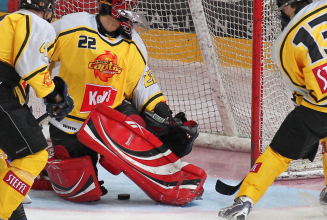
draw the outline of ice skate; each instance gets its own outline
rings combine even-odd
[[[244,196],[240,196],[234,200],[234,204],[228,207],[224,208],[219,211],[218,216],[229,220],[246,220],[247,216],[250,212],[253,206],[253,201],[250,197]]]
[[[324,216],[325,214],[327,217],[327,187],[325,187],[320,194],[320,203],[323,207]]]

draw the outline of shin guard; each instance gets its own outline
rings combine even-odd
[[[52,186],[53,190],[63,199],[70,201],[77,202],[82,202],[95,201],[99,200],[102,193],[96,176],[90,156],[84,156],[79,158],[67,159],[49,159],[49,160],[46,166],[46,170],[48,173]]]
[[[280,174],[286,171],[292,159],[287,158],[274,151],[270,146],[258,158],[243,182],[236,197],[236,198],[242,196],[247,196],[253,199],[254,204],[256,204],[266,191],[269,187]]]
[[[101,154],[105,159],[99,162],[110,172],[116,175],[123,172],[147,194],[152,199],[157,202],[174,205],[184,205],[190,202],[196,197],[203,193],[202,185],[204,184],[206,177],[206,173],[200,168],[188,163],[182,161],[175,155],[156,137],[144,128],[123,114],[102,104],[98,104],[88,117],[77,135],[80,142]]]

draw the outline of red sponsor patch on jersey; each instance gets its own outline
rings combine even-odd
[[[122,70],[122,68],[117,65],[118,61],[117,55],[113,54],[109,51],[105,51],[105,53],[97,57],[93,62],[89,62],[88,68],[94,70],[94,74],[96,79],[98,76],[101,81],[107,82],[109,78],[113,77],[116,74],[121,74]]]
[[[250,171],[250,172],[257,173],[259,170],[262,164],[263,163],[258,163],[254,164]]]
[[[90,113],[97,103],[103,103],[110,108],[113,104],[115,100],[117,94],[117,90],[113,88],[111,87],[113,86],[106,86],[98,85],[87,83],[86,86],[85,92],[81,109],[80,113]]]
[[[322,149],[322,154],[325,154],[327,152],[326,143],[324,140],[322,143],[321,141]]]
[[[322,93],[323,94],[325,94],[327,91],[327,64],[323,64],[323,65],[317,67],[313,69],[313,72],[317,81],[319,86]]]
[[[19,193],[24,196],[27,194],[31,186],[27,184],[18,177],[17,176],[15,173],[10,170],[5,176],[3,180],[5,182]]]

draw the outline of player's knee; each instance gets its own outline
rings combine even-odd
[[[262,160],[267,161],[273,161],[278,163],[283,167],[282,170],[286,170],[287,169],[289,165],[292,160],[282,155],[270,147],[268,147],[264,152],[262,155]]]
[[[29,173],[34,176],[34,178],[38,176],[45,166],[48,160],[48,152],[44,149],[34,154],[26,156],[26,157],[14,160],[13,162],[12,160],[11,166],[23,170],[27,171]]]
[[[40,171],[44,168],[48,160],[48,153],[46,149],[43,150],[35,154],[33,154],[33,156],[35,159],[39,164],[41,170]]]

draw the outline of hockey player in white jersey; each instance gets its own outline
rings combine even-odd
[[[327,0],[322,0],[315,3],[305,0],[278,0],[278,6],[282,13],[283,25],[283,31],[273,44],[272,55],[274,61],[279,68],[285,79],[289,88],[293,93],[293,100],[297,107],[288,115],[278,130],[269,146],[257,160],[249,173],[244,180],[235,199],[235,203],[231,206],[220,210],[218,216],[228,219],[244,220],[246,219],[254,204],[256,204],[276,178],[287,169],[291,161],[303,158],[312,161],[315,157],[321,140],[323,148],[323,160],[324,170],[327,186],[327,164],[326,143],[324,138],[327,137],[327,54],[325,49],[327,45],[326,37],[324,33],[327,27]],[[320,203],[325,206],[327,205],[327,194],[326,188],[321,192],[320,199]]]
[[[188,121],[183,112],[173,116],[156,80],[148,65],[148,55],[144,44],[140,37],[133,29],[133,21],[140,21],[136,14],[130,11],[137,3],[137,0],[99,0],[99,14],[95,15],[86,12],[74,13],[65,16],[53,23],[57,36],[55,51],[51,60],[52,74],[62,77],[68,84],[75,106],[72,112],[60,122],[50,119],[50,135],[55,151],[55,159],[62,159],[50,161],[46,168],[54,190],[63,199],[78,202],[92,201],[100,199],[107,191],[103,186],[103,181],[97,181],[97,169],[98,153],[102,154],[99,163],[110,172],[116,175],[123,172],[144,190],[155,201],[178,205],[184,205],[203,193],[203,184],[207,175],[202,169],[186,163],[182,163],[179,159],[191,151],[193,142],[198,134],[197,123],[193,121]],[[117,144],[123,141],[119,145],[104,147],[97,145],[97,135],[102,132],[101,127],[122,132],[112,134],[107,130],[106,135]],[[92,121],[91,114],[95,117],[101,117],[101,126],[95,123],[91,130],[96,137],[82,132],[80,128],[88,122],[88,128]],[[135,130],[141,131],[139,135],[134,134]],[[66,179],[62,184],[59,179]]]
[[[0,121],[1,119],[0,129],[0,219],[21,220],[26,219],[22,202],[32,186],[34,179],[45,166],[48,159],[48,154],[46,150],[47,142],[38,123],[27,106],[27,100],[29,86],[33,87],[38,97],[44,99],[46,103],[48,113],[53,117],[59,120],[67,115],[73,106],[73,102],[67,91],[67,87],[64,81],[58,77],[54,80],[51,79],[48,68],[50,58],[53,52],[55,41],[55,32],[53,28],[49,23],[51,21],[55,8],[55,0],[19,0],[20,10],[16,12],[0,17]],[[7,155],[12,163],[6,163]]]

